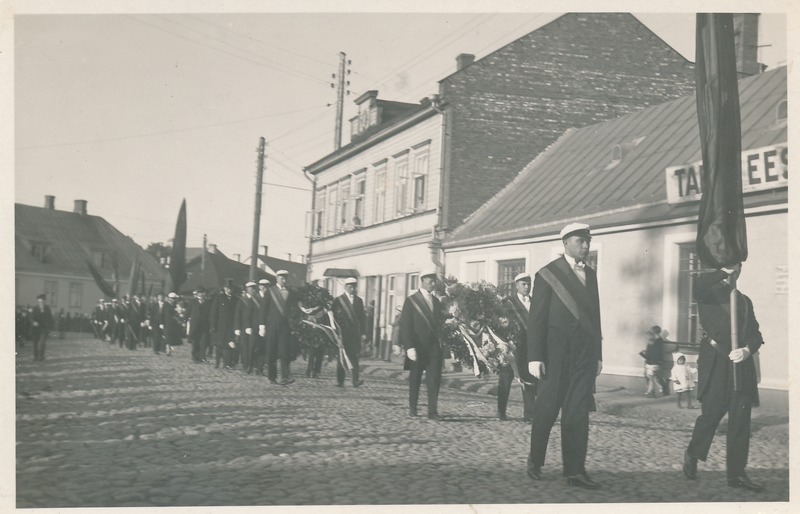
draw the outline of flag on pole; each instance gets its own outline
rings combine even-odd
[[[129,279],[129,289],[128,293],[130,297],[138,293],[138,281],[140,268],[138,256],[136,256],[133,261],[131,268]]]
[[[186,257],[186,237],[187,227],[186,202],[184,198],[181,205],[176,225],[171,254],[169,270],[171,282],[170,291],[178,293],[180,287],[186,279],[185,265]]]
[[[96,284],[101,291],[106,297],[111,298],[116,297],[113,287],[106,282],[95,267],[94,267],[90,261],[87,261],[87,265],[90,272]]]
[[[696,99],[702,154],[702,196],[699,209],[696,248],[699,259],[707,266],[718,268],[745,261],[748,253],[742,191],[741,148],[741,126],[733,22],[733,14],[699,13],[696,18]]]

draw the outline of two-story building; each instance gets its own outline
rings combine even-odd
[[[406,295],[418,288],[419,271],[432,267],[444,271],[441,248],[442,238],[513,179],[528,162],[554,142],[567,129],[617,117],[693,92],[693,65],[629,13],[568,13],[476,61],[469,53],[457,56],[457,70],[440,81],[437,93],[414,105],[378,99],[378,91],[369,91],[357,99],[358,113],[351,121],[351,142],[304,168],[314,178],[309,273],[310,280],[325,280],[334,295],[342,290],[336,278],[354,274],[361,278],[361,291],[367,303],[375,301],[376,326],[384,337]],[[504,281],[508,281],[519,271],[515,266],[506,266]]]
[[[533,273],[564,252],[558,233],[565,224],[578,221],[590,224],[593,236],[589,263],[597,269],[604,345],[604,374],[641,378],[644,365],[639,353],[646,345],[645,330],[654,324],[663,327],[684,352],[696,355],[701,332],[691,291],[691,275],[701,267],[695,255],[698,208],[701,192],[701,154],[695,96],[689,96],[616,119],[565,132],[552,146],[529,163],[512,182],[476,212],[444,242],[446,270],[464,281],[486,280],[495,283],[504,280],[508,266]],[[738,283],[740,290],[751,298],[766,343],[759,355],[761,387],[786,390],[789,382],[788,325],[788,197],[787,68],[781,67],[739,81],[742,130],[742,177],[749,252]]]

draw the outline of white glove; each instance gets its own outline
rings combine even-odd
[[[164,324],[159,324],[159,328],[163,330],[164,328]]]
[[[750,351],[748,347],[744,347],[731,351],[729,355],[729,359],[734,363],[738,363],[743,361],[750,357]]]
[[[235,343],[232,341],[228,343],[229,347],[231,348],[235,348]]]
[[[412,348],[411,348],[407,350],[407,354],[408,358],[412,361],[417,361],[417,356],[416,349]]]
[[[251,335],[252,333],[252,328],[248,327],[245,329],[245,333],[248,335]]]
[[[601,374],[603,366],[602,365],[602,361],[599,360],[598,362],[597,369],[597,376],[599,376]]]
[[[236,336],[240,336],[241,335],[241,331],[240,329],[236,329],[235,331],[234,329],[234,333]]]
[[[532,361],[528,363],[528,370],[531,375],[538,379],[542,379],[545,375],[545,366],[544,362],[538,361]]]
[[[260,325],[259,328],[258,332],[259,336],[263,338],[266,334],[266,329],[265,325]]]

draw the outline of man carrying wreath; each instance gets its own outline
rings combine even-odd
[[[539,380],[534,409],[527,473],[532,479],[540,480],[550,432],[560,410],[563,470],[568,485],[597,490],[601,486],[589,478],[584,467],[588,444],[589,413],[594,404],[593,397],[596,377],[602,371],[602,351],[599,302],[596,272],[584,262],[589,253],[591,238],[588,224],[572,223],[563,228],[560,233],[565,254],[540,269],[535,275],[530,313],[527,330],[529,372]]]
[[[409,416],[417,416],[417,405],[423,370],[426,375],[426,384],[428,400],[428,419],[439,420],[437,407],[443,361],[443,351],[438,337],[441,316],[439,300],[432,294],[437,277],[435,271],[428,271],[420,274],[421,289],[405,299],[400,319],[400,342],[406,353],[404,369],[410,370],[409,383]]]

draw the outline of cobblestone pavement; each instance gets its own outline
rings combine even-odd
[[[559,424],[554,427],[542,482],[533,482],[524,474],[530,427],[521,420],[520,395],[516,387],[509,408],[510,422],[495,419],[495,396],[443,387],[439,407],[443,421],[407,417],[407,386],[403,376],[366,365],[362,388],[335,388],[335,368],[327,365],[319,381],[300,377],[305,363],[294,362],[295,383],[288,386],[269,385],[267,379],[190,362],[190,345],[180,346],[172,357],[154,355],[150,350],[129,351],[92,339],[68,338],[49,342],[46,362],[33,362],[27,344],[17,357],[16,388],[16,507],[74,507],[381,504],[494,504],[614,502],[789,501],[788,419],[781,416],[755,418],[748,471],[752,479],[768,486],[765,493],[756,495],[727,487],[724,470],[724,434],[717,435],[707,463],[700,463],[699,481],[687,481],[679,468],[697,411],[643,407],[639,397],[612,391],[598,393],[599,412],[592,415],[587,469],[604,487],[597,492],[566,487],[561,476]],[[423,390],[419,412],[425,413]]]

